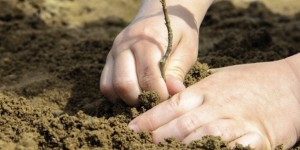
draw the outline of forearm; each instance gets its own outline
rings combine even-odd
[[[170,16],[174,15],[175,17],[177,13],[183,14],[179,17],[186,17],[189,19],[193,19],[197,25],[199,27],[204,17],[207,10],[213,1],[214,0],[166,0],[166,1]],[[140,18],[153,16],[162,13],[162,7],[160,1],[161,0],[143,0],[139,11],[136,17],[135,16],[135,20]]]

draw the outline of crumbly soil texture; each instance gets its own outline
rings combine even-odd
[[[146,92],[140,95],[141,105],[135,108],[127,106],[121,102],[114,105],[110,104],[99,90],[99,77],[103,68],[108,53],[115,37],[128,23],[116,17],[111,17],[90,23],[78,28],[69,28],[65,26],[48,26],[40,19],[38,14],[27,15],[21,10],[1,0],[0,19],[0,149],[197,149],[229,149],[228,144],[217,137],[205,137],[188,145],[183,144],[171,138],[162,143],[156,145],[152,143],[151,133],[134,133],[127,126],[130,120],[161,102],[154,92]],[[300,52],[300,13],[293,16],[285,16],[273,13],[261,3],[251,3],[248,8],[235,8],[229,1],[214,4],[209,10],[203,22],[200,35],[199,61],[208,65],[197,63],[186,78],[185,84],[190,85],[210,74],[208,67],[220,67],[238,64],[278,60]],[[240,146],[235,149],[250,149]],[[44,10],[40,7],[38,12]]]

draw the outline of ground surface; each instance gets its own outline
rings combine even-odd
[[[130,21],[138,10],[141,0],[79,0],[73,1],[75,0],[2,0],[7,2],[15,6],[23,11],[28,15],[36,14],[48,25],[54,26],[61,25],[66,25],[72,27],[77,27],[83,25],[84,23],[96,21],[105,18],[109,16],[116,16],[126,21]],[[263,3],[274,12],[283,14],[288,15],[293,15],[300,11],[300,5],[299,0],[215,0],[216,2],[221,1],[233,1],[235,5],[246,8],[251,2],[258,1]]]
[[[276,13],[279,13],[287,15],[292,15],[298,12],[299,12],[300,8],[300,4],[298,0],[232,0],[236,5],[244,7],[248,5],[249,3],[257,1],[257,2],[261,2],[265,4],[270,10]],[[225,0],[220,0],[223,1],[227,1]]]
[[[18,1],[17,5],[4,0],[0,0],[0,60],[0,147],[7,149],[17,148],[22,149],[63,149],[114,148],[118,149],[123,148],[129,149],[144,148],[175,148],[179,149],[194,148],[213,149],[226,148],[226,144],[217,139],[207,138],[187,146],[171,139],[166,143],[157,145],[151,144],[151,136],[147,133],[137,134],[130,131],[127,127],[127,123],[133,118],[156,102],[153,94],[140,97],[149,104],[134,108],[127,107],[123,104],[110,105],[99,91],[99,78],[108,52],[117,33],[125,27],[127,23],[118,17],[111,17],[90,22],[81,27],[73,25],[71,29],[68,21],[57,20],[54,26],[50,24],[41,17],[42,12],[46,10],[36,1]],[[300,52],[300,14],[289,16],[274,14],[259,3],[252,3],[246,8],[236,8],[229,2],[221,2],[213,5],[209,11],[202,25],[199,54],[199,61],[207,63],[212,67],[219,67],[237,64],[277,60]],[[17,7],[27,5],[40,11],[25,12]],[[199,78],[199,72],[194,69],[192,75]],[[199,70],[207,67],[199,65],[195,68]],[[191,84],[195,79],[188,77]]]

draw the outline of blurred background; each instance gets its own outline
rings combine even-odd
[[[133,18],[139,7],[141,0],[8,0],[6,1],[16,6],[30,15],[31,14],[37,14],[49,25],[66,25],[71,27],[75,27],[80,26],[86,23],[92,22],[96,20],[113,16],[117,18],[120,18],[128,22]],[[300,11],[300,4],[299,0],[232,0],[235,4],[241,7],[246,7],[250,2],[257,1],[263,2],[268,7],[274,12],[283,14],[288,15],[292,15]]]

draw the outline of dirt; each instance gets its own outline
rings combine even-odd
[[[133,17],[139,8],[140,0],[100,0],[102,1],[96,0],[76,0],[78,1],[70,0],[6,0],[6,2],[20,9],[27,15],[38,15],[40,19],[44,21],[47,25],[56,26],[65,25],[63,26],[76,27],[81,26],[82,24],[94,21],[112,16],[116,16],[125,20],[130,21]]]
[[[203,79],[211,74],[210,68],[209,68],[208,64],[204,63],[199,63],[201,62],[197,61],[194,66],[193,66],[185,77],[184,84],[186,87],[190,86]]]
[[[238,0],[231,0],[234,4],[240,7],[247,7],[249,3],[253,2],[254,1],[258,1],[264,3],[270,10],[274,12],[283,14],[288,15],[292,15],[298,12],[299,12],[300,4],[298,0],[284,0],[286,1],[278,0],[271,0],[273,1],[267,0],[242,0],[244,1]],[[218,1],[223,1],[221,0],[215,0]]]
[[[140,96],[141,105],[135,108],[127,106],[123,103],[110,104],[99,90],[99,76],[104,65],[106,56],[112,45],[114,37],[129,23],[117,17],[111,17],[95,21],[81,27],[69,28],[65,23],[55,26],[50,26],[42,20],[38,12],[29,14],[4,0],[0,0],[0,88],[0,147],[7,149],[147,149],[229,149],[227,143],[216,137],[208,136],[199,141],[195,141],[189,145],[185,145],[171,138],[157,145],[153,144],[150,133],[134,133],[127,126],[130,120],[150,108],[158,104],[160,100],[154,92],[146,92]],[[226,1],[213,4],[203,22],[200,35],[199,61],[208,65],[198,63],[186,78],[185,84],[189,85],[210,74],[208,66],[213,68],[231,65],[276,60],[284,58],[300,52],[300,12],[294,16],[287,16],[273,13],[261,3],[252,3],[246,8],[235,8],[230,2]],[[250,149],[239,146],[235,149]],[[298,143],[295,147],[300,148]]]

